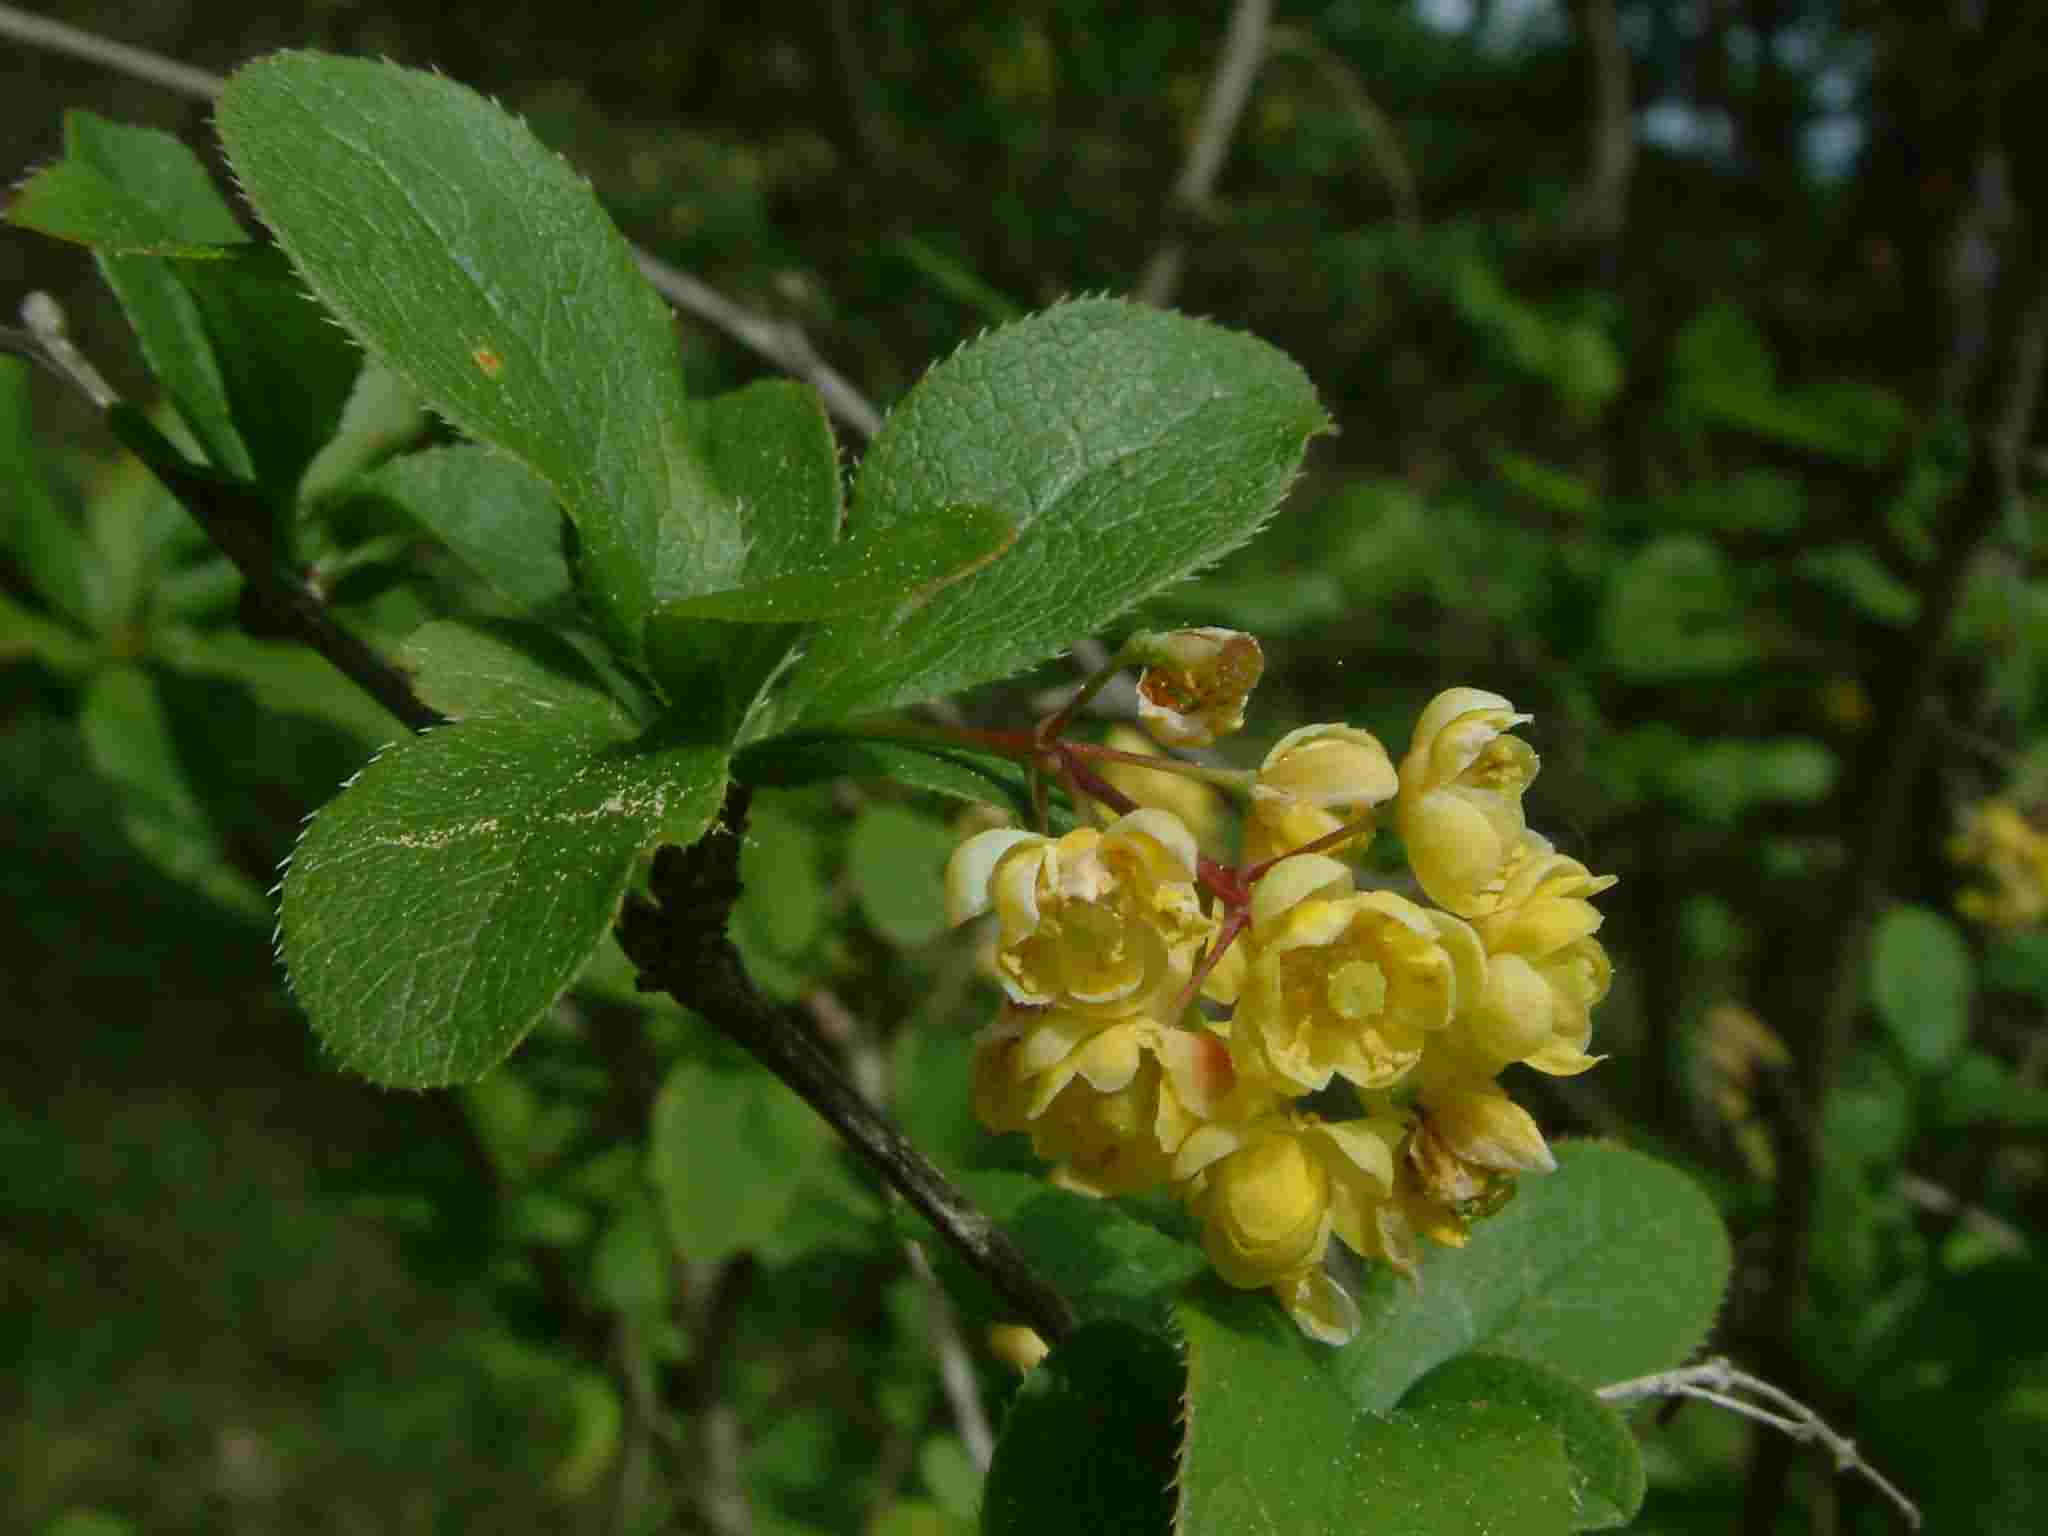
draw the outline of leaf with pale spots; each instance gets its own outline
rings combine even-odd
[[[279,943],[297,995],[322,1040],[342,1066],[384,1085],[423,1089],[474,1080],[502,1060],[574,980],[615,919],[635,860],[656,841],[695,842],[722,802],[726,755],[712,746],[623,742],[595,722],[482,718],[437,730],[382,755],[313,820],[292,859],[283,890]]]
[[[585,181],[510,115],[466,87],[439,76],[369,60],[284,52],[237,71],[220,97],[219,130],[244,191],[315,294],[368,352],[462,430],[496,446],[545,481],[578,532],[580,586],[614,648],[634,657],[654,594],[659,545],[679,541],[688,556],[671,562],[695,592],[734,585],[745,553],[738,511],[712,488],[689,442],[690,427],[672,321]]]

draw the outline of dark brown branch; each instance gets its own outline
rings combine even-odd
[[[62,313],[48,296],[37,293],[21,306],[26,331],[0,330],[0,347],[38,361],[101,409],[112,433],[152,472],[239,570],[255,600],[276,623],[311,647],[365,691],[409,729],[417,732],[445,723],[447,719],[418,697],[405,674],[335,620],[323,599],[278,559],[274,539],[275,511],[254,488],[187,459],[140,410],[120,400],[66,335]]]
[[[727,800],[723,824],[689,850],[666,846],[657,853],[652,873],[652,900],[630,897],[619,924],[620,945],[640,971],[642,989],[665,991],[738,1042],[838,1130],[848,1143],[1048,1340],[1057,1341],[1072,1331],[1076,1321],[1068,1303],[1039,1276],[1019,1249],[883,1116],[871,1108],[796,1016],[764,999],[754,987],[724,929],[739,888],[738,859],[748,793],[736,785]]]
[[[316,651],[412,731],[423,731],[445,723],[447,718],[419,698],[406,674],[337,622],[321,597],[278,559],[270,533],[273,510],[252,488],[188,461],[136,408],[118,401],[107,408],[106,417],[111,430],[171,492],[240,571],[256,601],[282,627]]]

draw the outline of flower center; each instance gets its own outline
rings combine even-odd
[[[1377,1017],[1385,1008],[1387,989],[1386,978],[1377,964],[1363,960],[1353,960],[1336,968],[1330,975],[1327,987],[1327,999],[1331,1010],[1344,1019],[1355,1022]]]

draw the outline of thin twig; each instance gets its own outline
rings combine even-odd
[[[1208,206],[1231,141],[1263,59],[1272,10],[1271,0],[1237,0],[1221,53],[1206,97],[1197,133],[1172,193],[1183,212],[1200,213]],[[1154,254],[1138,286],[1138,297],[1145,302],[1162,308],[1171,302],[1179,281],[1185,257],[1186,242],[1177,236],[1168,239]]]
[[[1614,0],[1583,0],[1582,23],[1592,70],[1593,97],[1587,174],[1578,199],[1577,218],[1586,236],[1601,247],[1611,281],[1617,254],[1614,247],[1625,227],[1628,192],[1636,157],[1636,130],[1631,107],[1630,57],[1620,35]]]
[[[700,1485],[697,1498],[698,1510],[713,1536],[752,1536],[752,1508],[742,1471],[743,1445],[740,1420],[726,1389],[739,1309],[756,1269],[750,1256],[741,1255],[713,1264],[692,1265],[686,1270],[688,1306],[696,1356],[691,1363],[691,1394],[700,1440]]]
[[[27,333],[6,332],[3,338],[11,350],[25,334],[30,344],[20,349],[76,388],[102,412],[111,431],[180,502],[241,573],[254,598],[270,616],[362,688],[411,731],[422,731],[447,722],[446,717],[419,698],[406,674],[336,621],[323,599],[279,559],[272,536],[275,511],[253,488],[187,459],[139,409],[120,400],[64,333],[62,312],[48,295],[32,293],[22,309]]]
[[[699,319],[790,374],[812,384],[835,417],[867,439],[880,429],[881,415],[859,390],[819,356],[800,327],[751,311],[636,245],[632,250],[643,274],[675,307]],[[68,55],[201,100],[212,100],[226,83],[225,78],[152,52],[120,43],[0,3],[0,35],[42,50]]]
[[[141,48],[130,46],[0,3],[0,35],[44,51],[66,55],[186,95],[204,99],[216,94],[224,82],[221,77]]]
[[[928,1337],[940,1368],[941,1384],[965,1448],[977,1469],[986,1474],[993,1457],[994,1435],[983,1405],[972,1360],[949,1299],[921,1244],[905,1238],[902,1248],[925,1296]],[[829,988],[819,987],[806,994],[802,1003],[823,1032],[846,1050],[854,1082],[877,1111],[885,1108],[889,1083],[887,1059],[860,1018]]]
[[[635,245],[633,252],[643,274],[675,307],[698,318],[789,373],[811,384],[833,415],[867,439],[880,429],[882,416],[857,388],[821,358],[800,327],[753,312],[720,294],[717,290]]]
[[[743,1046],[839,1131],[851,1146],[1046,1338],[1057,1342],[1076,1326],[1072,1308],[1034,1269],[1016,1245],[854,1088],[805,1026],[756,991],[724,929],[739,890],[738,853],[748,795],[743,785],[730,790],[723,822],[691,849],[664,847],[657,852],[651,874],[652,899],[629,897],[618,928],[619,941],[640,972],[641,988],[665,991]]]
[[[1797,1092],[1789,1096],[1775,1127],[1779,1174],[1773,1214],[1775,1244],[1769,1293],[1784,1299],[1782,1312],[1767,1342],[1776,1369],[1797,1379],[1800,1355],[1791,1331],[1806,1305],[1825,1146],[1819,1134],[1825,1103],[1852,1042],[1866,992],[1864,979],[1871,936],[1892,888],[1893,871],[1911,823],[1912,796],[1936,728],[1935,708],[1950,632],[1973,558],[2002,522],[2021,491],[2021,455],[2035,417],[2048,345],[2048,288],[2023,261],[2014,269],[2029,276],[2032,288],[2011,325],[2004,396],[1993,426],[1979,436],[1970,471],[1926,582],[1921,613],[1907,642],[1908,669],[1879,734],[1890,746],[1861,809],[1857,842],[1843,884],[1832,961],[1815,1024],[1799,1044]],[[1748,1507],[1754,1520],[1779,1507],[1787,1464],[1779,1450],[1761,1445],[1751,1467]],[[1800,963],[1787,949],[1775,961],[1782,968]]]
[[[1604,1400],[1620,1403],[1656,1398],[1696,1398],[1773,1428],[1796,1440],[1823,1446],[1832,1457],[1836,1470],[1859,1472],[1891,1500],[1912,1529],[1919,1529],[1922,1519],[1918,1506],[1863,1457],[1853,1442],[1826,1424],[1813,1410],[1773,1384],[1733,1367],[1727,1360],[1718,1358],[1687,1367],[1604,1386],[1596,1394]],[[1761,1404],[1736,1395],[1746,1393]]]

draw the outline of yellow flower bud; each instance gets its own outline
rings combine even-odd
[[[1386,750],[1371,733],[1339,724],[1317,724],[1290,731],[1269,752],[1256,777],[1243,854],[1247,863],[1263,863],[1350,826],[1357,836],[1338,845],[1354,851],[1368,842],[1377,825],[1375,809],[1394,797],[1400,785]]]
[[[1517,713],[1505,698],[1475,689],[1457,687],[1436,696],[1418,721],[1409,751],[1400,768],[1396,820],[1417,879],[1431,899],[1460,917],[1476,917],[1494,909],[1512,869],[1542,843],[1526,831],[1522,795],[1538,770],[1539,760],[1527,743],[1505,733],[1532,717]]]
[[[1228,810],[1223,796],[1210,785],[1180,773],[1151,770],[1132,763],[1109,761],[1096,765],[1101,777],[1140,806],[1167,810],[1179,818],[1193,834],[1200,849],[1214,858],[1227,858]],[[1109,732],[1103,744],[1115,750],[1141,756],[1161,756],[1148,737],[1127,726],[1117,726]]]
[[[1128,1017],[1168,1002],[1185,984],[1214,924],[1202,913],[1194,885],[1198,856],[1195,840],[1178,818],[1163,810],[1141,808],[1101,830],[1083,826],[1057,839],[1006,828],[982,833],[957,848],[946,870],[948,917],[956,924],[994,908],[1000,923],[995,967],[1011,1001],[1024,1005],[1055,1005],[1105,1018]]]
[[[995,1324],[987,1329],[987,1341],[992,1354],[1021,1372],[1027,1373],[1037,1366],[1050,1351],[1050,1347],[1036,1331],[1022,1324]]]
[[[1257,640],[1249,634],[1224,628],[1203,627],[1135,636],[1126,650],[1146,665],[1138,683],[1140,721],[1148,733],[1164,747],[1202,747],[1243,727],[1246,699],[1263,674],[1263,656]]]
[[[1323,1162],[1309,1153],[1300,1136],[1281,1128],[1253,1137],[1204,1171],[1203,1186],[1195,1201],[1204,1248],[1221,1279],[1238,1288],[1260,1288],[1322,1260],[1328,1239],[1329,1176]]]
[[[1253,892],[1253,945],[1233,1027],[1233,1038],[1252,1064],[1301,1092],[1325,1088],[1334,1074],[1367,1088],[1383,1088],[1402,1078],[1421,1056],[1427,1035],[1449,1024],[1458,1005],[1460,979],[1477,986],[1483,965],[1477,939],[1465,925],[1385,891],[1329,895],[1335,884],[1314,884],[1335,862],[1303,855],[1278,865]]]
[[[1606,995],[1612,980],[1612,963],[1594,935],[1603,921],[1588,899],[1615,884],[1614,877],[1593,877],[1582,864],[1561,855],[1546,854],[1524,863],[1510,879],[1496,910],[1473,923],[1488,953],[1487,983],[1476,1005],[1460,1018],[1455,1033],[1459,1049],[1488,1077],[1511,1061],[1522,1061],[1551,1075],[1576,1075],[1601,1059],[1587,1054],[1593,1007]]]

